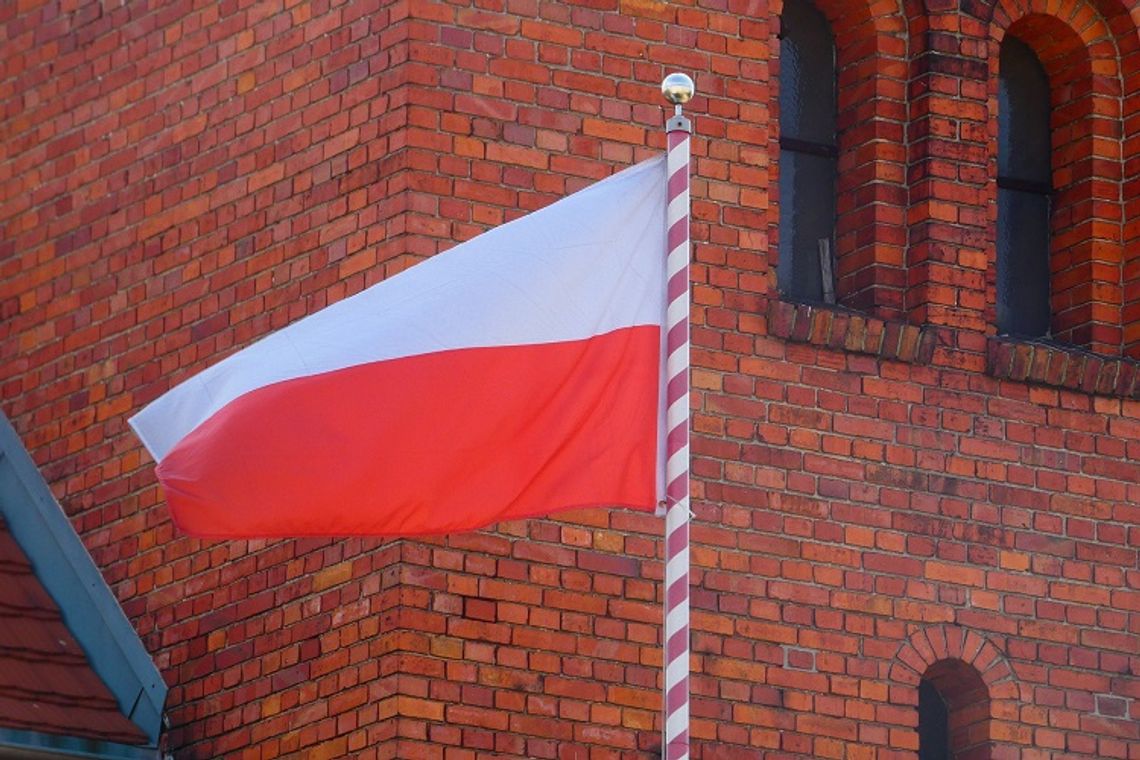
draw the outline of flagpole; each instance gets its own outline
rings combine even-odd
[[[675,114],[667,120],[667,216],[666,409],[666,470],[664,668],[664,760],[687,760],[689,756],[689,461],[689,314],[690,310],[689,277],[690,242],[689,219],[690,149],[691,123],[682,113],[682,104],[690,100],[695,91],[693,80],[684,74],[672,73],[662,81],[662,93],[675,107]]]

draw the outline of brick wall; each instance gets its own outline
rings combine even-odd
[[[1137,357],[1140,111],[1136,6],[1108,2],[819,2],[836,29],[841,95],[840,296],[849,311],[785,303],[776,292],[778,2],[661,2],[657,0],[293,3],[28,3],[0,6],[4,45],[0,57],[0,390],[3,405],[171,684],[169,749],[178,757],[651,758],[659,745],[661,521],[637,513],[589,511],[433,541],[194,542],[174,533],[148,458],[125,424],[131,412],[235,348],[438,251],[663,149],[661,76],[677,68],[695,76],[693,331],[693,757],[915,757],[919,677],[974,706],[961,725],[985,732],[990,758],[1140,757],[1140,387]],[[998,339],[994,327],[996,51],[1006,32],[1036,46],[1055,87],[1055,274],[1069,284],[1055,304],[1073,347]]]

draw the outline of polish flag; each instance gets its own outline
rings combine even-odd
[[[363,535],[402,536],[468,531],[505,520],[549,514],[566,508],[614,506],[653,511],[663,490],[662,324],[665,312],[666,182],[664,157],[636,165],[537,212],[487,232],[268,336],[175,387],[129,420],[153,457],[176,524],[187,534],[218,538]]]

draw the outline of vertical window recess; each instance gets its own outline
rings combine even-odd
[[[1007,35],[1001,45],[999,69],[998,217],[997,228],[997,320],[999,333],[1033,338],[1049,336],[1051,325],[1050,290],[1050,221],[1052,185],[1050,130],[1050,95],[1047,74],[1033,50],[1017,38]]]
[[[779,231],[779,260],[777,280],[780,291],[796,300],[835,303],[834,245],[836,212],[836,180],[838,151],[836,137],[836,60],[834,39],[826,17],[807,0],[785,0],[781,21],[779,101],[780,114]]]

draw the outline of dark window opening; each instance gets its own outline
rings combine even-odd
[[[1034,338],[1049,336],[1051,325],[1050,290],[1050,226],[1052,186],[1049,83],[1045,70],[1031,47],[1007,34],[1000,49],[999,103],[997,261],[997,325],[1000,333]]]
[[[794,299],[820,302],[834,299],[833,272],[826,283],[822,272],[831,270],[830,262],[834,255],[835,203],[838,150],[836,140],[836,72],[834,39],[826,17],[807,0],[786,0],[781,17],[780,82],[779,261],[776,280],[780,291]],[[821,267],[821,255],[829,262]]]
[[[950,658],[933,663],[921,677],[918,690],[918,760],[989,760],[993,754],[990,739],[990,701],[988,689],[979,672],[972,666],[958,659]]]
[[[931,681],[923,678],[919,686],[919,749],[918,754],[919,760],[950,760],[952,756],[950,748],[949,709],[937,689]]]

